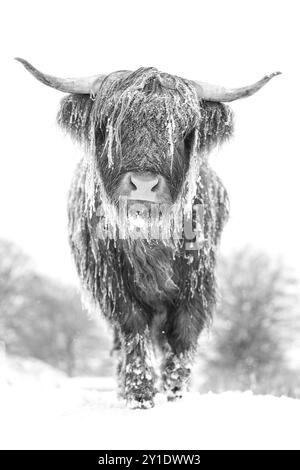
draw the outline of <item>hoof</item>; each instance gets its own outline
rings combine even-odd
[[[154,407],[154,400],[138,399],[127,400],[127,407],[130,409],[149,409]]]
[[[183,394],[184,392],[183,390],[176,387],[175,388],[166,390],[165,391],[167,398],[168,401],[172,402],[177,401],[183,398]]]
[[[167,394],[167,399],[169,402],[173,402],[178,401],[183,398],[183,395],[181,394]]]

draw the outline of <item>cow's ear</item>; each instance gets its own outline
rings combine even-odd
[[[215,146],[221,144],[232,136],[234,126],[232,110],[225,104],[216,102],[202,101],[200,105],[201,112],[200,127],[199,131],[200,135],[200,149],[203,150],[209,151]]]
[[[89,95],[85,94],[70,94],[63,98],[60,105],[60,109],[57,115],[57,122],[61,128],[71,135],[74,140],[81,143],[87,142],[89,138],[90,126],[90,118],[93,102]]]

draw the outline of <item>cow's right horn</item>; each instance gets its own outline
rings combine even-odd
[[[95,89],[95,84],[97,89],[99,86],[106,76],[107,75],[96,75],[88,77],[78,78],[61,78],[46,74],[42,73],[34,67],[27,61],[21,58],[14,58],[18,61],[38,80],[44,84],[51,87],[63,92],[69,93],[82,94],[93,94]]]

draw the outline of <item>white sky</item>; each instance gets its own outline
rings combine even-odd
[[[199,1],[187,0],[183,1],[155,0],[147,1],[56,1],[10,0],[0,5],[1,77],[0,237],[12,238],[33,257],[39,269],[64,280],[73,281],[75,277],[67,242],[66,217],[66,196],[73,170],[80,154],[79,149],[55,126],[55,117],[62,94],[40,84],[12,59],[15,55],[25,58],[43,71],[62,76],[76,76],[110,72],[120,69],[135,69],[141,66],[154,66],[164,71],[190,78],[230,86],[242,86],[257,80],[267,73],[279,70],[283,72],[253,97],[231,104],[236,116],[236,132],[233,140],[212,157],[213,164],[226,185],[231,199],[231,218],[223,235],[222,252],[249,244],[283,256],[300,274],[299,172],[300,168],[298,139],[299,127],[299,15],[297,1]]]

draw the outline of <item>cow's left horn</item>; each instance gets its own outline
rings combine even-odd
[[[61,78],[46,74],[42,73],[34,67],[27,61],[21,58],[14,58],[18,61],[21,62],[28,71],[37,79],[46,85],[56,89],[60,91],[68,93],[83,94],[88,94],[93,93],[93,86],[95,83],[98,87],[101,82],[105,77],[105,75],[96,75],[88,77],[80,78]]]
[[[257,82],[251,85],[240,88],[231,88],[233,89],[212,85],[207,83],[196,81],[192,81],[192,83],[195,87],[199,98],[209,101],[224,102],[228,102],[250,96],[254,94],[274,77],[282,73],[280,72],[274,72],[274,73],[267,75],[263,78]]]

